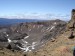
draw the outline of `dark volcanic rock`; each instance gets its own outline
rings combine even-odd
[[[68,28],[75,28],[75,9],[73,9],[71,13],[72,17],[71,15],[71,19],[68,24]]]
[[[16,49],[20,50],[20,49],[27,52],[28,51],[32,51],[33,49],[33,51],[38,49],[39,48],[49,40],[52,38],[56,37],[57,35],[61,34],[61,32],[65,30],[66,22],[59,20],[53,20],[49,21],[37,22],[27,23],[23,23],[12,25],[7,28],[8,27],[0,29],[0,42],[8,43],[6,44],[9,49],[11,48],[12,49]],[[1,44],[0,46],[2,46]]]

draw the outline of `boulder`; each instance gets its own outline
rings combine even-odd
[[[74,38],[73,32],[71,32],[69,37],[67,38],[71,39]]]

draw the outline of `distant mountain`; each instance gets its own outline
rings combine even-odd
[[[17,23],[21,23],[28,22],[34,22],[39,21],[41,20],[33,19],[10,19],[4,18],[0,18],[0,25],[9,25]]]

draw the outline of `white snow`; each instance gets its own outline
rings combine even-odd
[[[28,30],[31,31],[31,29]]]
[[[17,45],[17,47],[18,47],[25,52],[31,51],[35,49],[35,46],[37,45],[37,42],[32,42],[32,44],[28,45],[30,43],[22,44],[23,47],[21,47]],[[32,48],[32,50],[30,50],[29,48]],[[27,46],[28,45],[28,46]]]
[[[52,29],[56,26],[52,26],[52,28],[50,29]]]
[[[23,39],[22,38],[23,43],[29,43]]]
[[[8,37],[8,43],[12,42]]]
[[[37,44],[37,42],[33,42],[31,47],[33,48],[31,49],[36,49],[34,48]]]
[[[28,43],[26,40],[25,43]]]
[[[35,49],[33,45],[32,49]]]
[[[18,47],[25,52],[30,51],[32,50],[29,50],[29,47],[31,46],[25,47],[23,47],[23,48],[17,45],[17,47]]]
[[[34,45],[38,42],[33,42],[32,45]]]
[[[18,30],[17,32],[19,32]]]
[[[28,46],[26,49],[26,53],[29,49],[29,48]]]
[[[55,21],[54,24],[57,24]]]
[[[50,27],[46,29],[47,30],[51,29],[50,28]]]
[[[31,51],[30,49],[29,51]]]
[[[25,52],[27,52],[29,49],[29,47],[23,48],[17,45],[17,47],[18,47]]]
[[[51,30],[56,26],[52,26],[50,30]]]
[[[23,38],[26,39],[30,36],[26,36],[26,37]]]
[[[10,36],[8,34],[5,36]]]

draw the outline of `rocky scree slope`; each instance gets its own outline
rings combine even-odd
[[[44,44],[50,40],[52,40],[57,36],[61,34],[65,29],[66,25],[66,22],[59,20],[51,20],[51,21],[37,22],[25,23],[21,23],[9,26],[9,27],[0,28],[0,48],[6,48],[12,50],[20,50],[26,52],[33,51],[37,51],[35,50],[39,49],[44,46]]]

